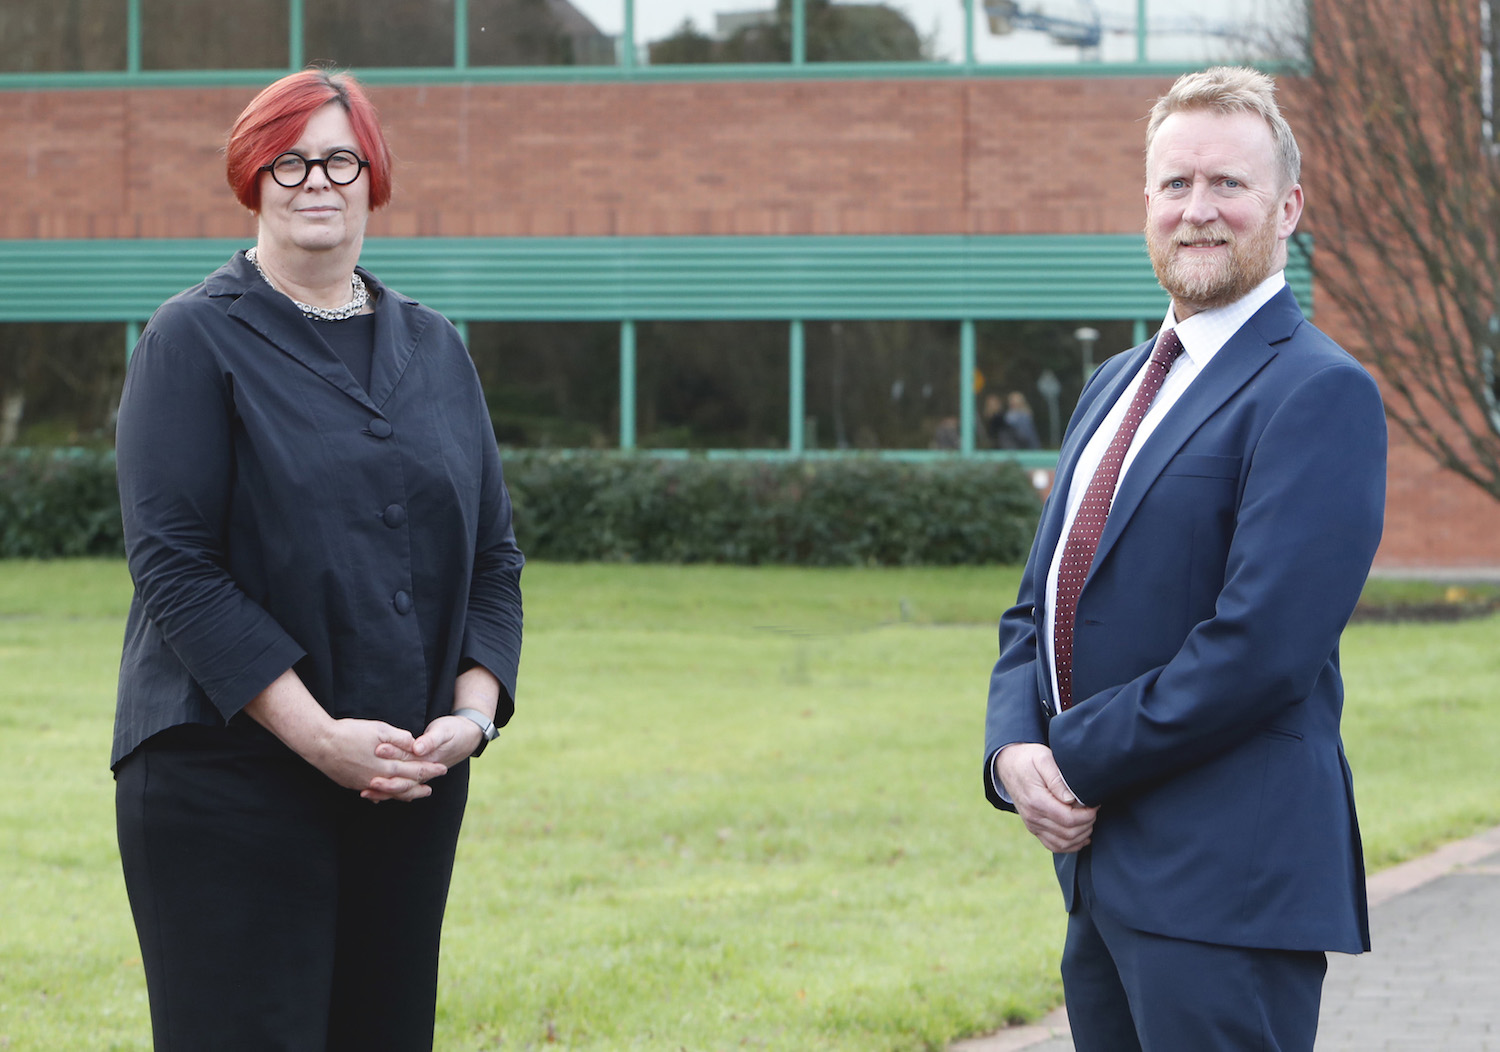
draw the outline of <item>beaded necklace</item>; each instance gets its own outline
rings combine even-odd
[[[345,320],[358,314],[365,306],[369,299],[367,287],[358,273],[353,273],[351,283],[351,291],[352,297],[349,303],[340,308],[323,308],[292,299],[294,304],[307,318],[315,320],[332,321]],[[246,257],[263,280],[272,288],[280,291],[263,270],[258,260],[256,247],[252,247],[246,250]]]

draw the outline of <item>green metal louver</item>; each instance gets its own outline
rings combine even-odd
[[[1116,235],[581,238],[383,238],[367,240],[362,262],[389,284],[459,320],[776,319],[1060,319],[1157,318],[1166,308],[1138,233]],[[0,240],[0,321],[143,321],[167,297],[196,283],[247,243],[231,240]],[[1295,244],[1287,278],[1305,308],[1311,310],[1311,277],[1306,250]]]

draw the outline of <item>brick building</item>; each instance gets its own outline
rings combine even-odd
[[[850,441],[860,429],[829,400],[858,378],[864,348],[893,344],[870,370],[891,401],[929,399],[911,420],[957,419],[960,455],[1006,456],[984,450],[978,376],[1005,375],[1013,347],[1050,325],[1067,354],[1040,363],[1055,373],[1077,368],[1072,335],[1095,331],[1099,358],[1154,332],[1166,307],[1141,246],[1143,114],[1188,62],[1019,67],[975,63],[970,61],[760,65],[741,67],[641,67],[628,47],[615,67],[357,69],[380,109],[397,161],[394,201],[371,221],[365,263],[389,282],[445,311],[478,343],[537,338],[551,347],[576,342],[589,370],[618,388],[609,405],[570,410],[604,428],[612,445],[664,446],[694,425],[643,422],[644,386],[676,358],[650,363],[652,333],[695,333],[737,359],[740,336],[766,363],[753,382],[777,388],[738,444],[743,455],[865,445],[889,455],[933,455],[914,439]],[[197,280],[253,237],[254,225],[225,187],[220,149],[228,124],[273,71],[152,71],[130,53],[123,69],[0,72],[0,169],[8,174],[0,241],[0,342],[20,324],[106,324],[126,346],[160,300]],[[1393,427],[1387,531],[1377,564],[1388,568],[1500,566],[1500,508],[1473,486],[1441,471]],[[1304,254],[1295,251],[1288,279],[1330,334],[1360,354],[1333,316],[1322,317]],[[1309,158],[1307,227],[1315,240],[1319,214],[1315,159]],[[1037,417],[1064,417],[1078,386],[1064,378],[1063,405]],[[1020,457],[1044,475],[1052,455],[1040,450]],[[114,0],[139,22],[143,0]],[[841,347],[858,324],[870,338]],[[536,381],[554,393],[567,385],[554,378]]]

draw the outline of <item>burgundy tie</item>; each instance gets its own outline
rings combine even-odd
[[[1167,330],[1158,339],[1142,381],[1086,490],[1068,535],[1059,569],[1054,616],[1053,654],[1059,692],[1059,712],[1072,705],[1073,642],[1078,599],[1094,558],[1110,508],[1123,461],[1140,424],[1158,393],[1173,363],[1184,349],[1174,330]]]

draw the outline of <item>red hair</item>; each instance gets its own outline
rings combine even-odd
[[[391,154],[380,126],[377,111],[353,76],[346,73],[332,74],[322,69],[309,69],[283,77],[262,90],[239,115],[229,133],[226,148],[226,178],[237,199],[251,211],[260,211],[260,168],[297,143],[313,113],[330,102],[338,102],[347,113],[361,153],[369,161],[370,209],[382,208],[392,196]]]

